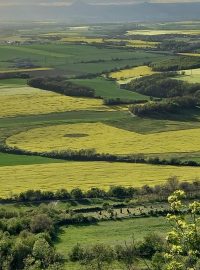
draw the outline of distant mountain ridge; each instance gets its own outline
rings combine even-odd
[[[193,3],[147,3],[135,4],[105,5],[91,5],[77,0],[75,3],[69,6],[38,6],[34,5],[30,6],[26,5],[22,6],[8,7],[0,7],[0,20],[4,20],[8,21],[13,20],[20,20],[18,21],[26,20],[30,21],[37,20],[54,20],[72,23],[93,23],[116,22],[128,22],[151,21],[170,21],[193,20],[200,20],[200,3],[195,2]]]

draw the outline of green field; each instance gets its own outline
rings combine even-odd
[[[104,98],[118,98],[126,100],[141,100],[148,99],[149,97],[139,94],[138,93],[129,91],[122,88],[115,82],[104,79],[106,78],[100,77],[102,78],[88,79],[78,79],[70,80],[77,84],[79,84],[85,86],[90,87],[93,89],[95,89],[95,94],[96,96],[100,96]]]
[[[4,153],[6,154],[0,152],[0,167],[7,166],[25,165],[38,164],[56,163],[56,162],[60,163],[64,161],[61,160],[58,160],[46,158],[34,156],[28,156],[22,155],[8,154]]]
[[[184,81],[185,81],[189,83],[200,83],[200,69],[192,69],[188,70],[184,70],[181,72],[179,73],[184,73],[184,75],[182,75],[179,77],[177,78]]]
[[[42,67],[55,68],[67,72],[70,76],[83,73],[97,73],[110,70],[117,67],[118,68],[123,67],[127,65],[135,66],[142,65],[144,61],[157,61],[155,60],[166,58],[166,56],[142,51],[126,50],[102,48],[97,48],[93,46],[85,45],[71,45],[49,44],[47,45],[40,45],[18,46],[8,45],[4,46],[0,45],[0,58],[1,56],[0,70],[4,71],[7,69],[8,71],[14,68],[10,68],[11,62],[15,67],[15,63],[17,62],[16,58],[20,59],[29,59],[29,62]],[[117,61],[112,59],[120,59]]]
[[[156,233],[162,235],[166,233],[170,227],[165,218],[160,217],[158,218],[148,218],[141,218],[131,219],[119,221],[109,221],[101,222],[97,225],[83,226],[70,226],[66,228],[62,226],[58,241],[56,243],[56,247],[65,257],[71,249],[74,246],[78,243],[84,246],[87,246],[93,244],[102,243],[112,245],[122,244],[126,241],[132,241],[133,237],[136,240],[141,240],[147,235],[151,233]],[[148,227],[146,226],[148,222]]]

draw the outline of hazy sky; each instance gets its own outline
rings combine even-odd
[[[7,6],[26,5],[44,5],[49,6],[47,5],[54,6],[61,6],[68,5],[74,1],[72,0],[28,0],[0,0],[0,6]],[[200,2],[200,0],[122,0],[82,0],[82,2],[84,2],[94,4],[108,4],[112,3],[113,4],[132,3],[151,2],[162,2],[166,3],[181,2],[179,3],[188,2]]]

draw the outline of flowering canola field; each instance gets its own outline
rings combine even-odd
[[[47,91],[42,90],[29,87],[5,88],[1,87],[0,91],[1,107],[0,114],[0,118],[5,117],[9,117],[27,115],[48,114],[46,113],[58,112],[86,110],[104,111],[113,110],[102,105],[102,100],[98,99],[86,98],[78,98],[66,96]]]
[[[157,166],[140,164],[120,163],[96,162],[67,162],[65,163],[42,164],[32,165],[22,165],[16,166],[0,167],[0,197],[8,197],[12,194],[20,193],[29,189],[37,189],[53,191],[62,188],[71,189],[76,187],[80,187],[85,190],[87,190],[92,187],[97,187],[105,189],[112,185],[134,186],[137,187],[147,184],[152,185],[163,183],[168,178],[175,175],[181,178],[179,179],[191,181],[196,179],[200,174],[200,168],[196,167],[181,167],[183,168],[172,166]]]
[[[106,42],[113,43],[113,45],[116,43],[126,43],[127,48],[128,47],[143,48],[152,48],[157,47],[155,46],[159,44],[159,42],[155,42],[139,40],[123,39],[114,39],[96,38],[86,37],[70,36],[66,36],[68,37],[63,37],[61,40],[61,42],[70,43],[85,43],[90,44],[95,43],[102,44]]]
[[[117,80],[123,80],[131,78],[131,79],[138,78],[140,77],[154,74],[156,72],[153,72],[151,68],[147,66],[140,66],[138,67],[131,68],[129,69],[125,69],[115,72],[110,73],[109,77],[110,77]]]
[[[52,126],[32,129],[9,137],[6,142],[9,146],[31,151],[44,152],[49,152],[53,150],[63,150],[70,149],[74,150],[87,149],[95,149],[99,153],[121,154],[142,153],[146,154],[161,153],[174,153],[193,152],[200,151],[200,129],[193,129],[173,131],[163,132],[151,134],[141,134],[121,129],[101,123],[83,123]]]

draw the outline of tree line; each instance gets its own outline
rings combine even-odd
[[[66,160],[81,161],[101,161],[114,162],[137,163],[147,164],[160,165],[185,166],[189,166],[196,167],[200,166],[199,162],[191,160],[187,160],[183,161],[178,158],[173,157],[169,159],[162,158],[158,157],[146,157],[142,154],[118,155],[111,154],[105,153],[97,153],[95,149],[89,149],[71,150],[71,149],[59,151],[55,150],[50,152],[33,152],[26,150],[21,149],[14,147],[10,147],[6,145],[0,145],[0,152],[5,153],[15,154],[19,155],[38,156],[56,159]]]
[[[151,101],[147,103],[140,105],[141,104],[134,105],[129,107],[130,112],[136,115],[141,117],[144,116],[155,116],[164,115],[170,113],[170,114],[177,113],[181,112],[181,110],[188,109],[195,109],[199,103],[199,101],[197,98],[189,96],[186,96],[182,97],[177,97],[161,101],[162,102],[153,102]]]
[[[128,84],[126,85],[126,89],[130,91],[134,91],[144,95],[160,98],[170,98],[180,96],[191,95],[195,95],[196,92],[200,90],[200,84],[196,83],[197,84],[193,84],[178,80],[175,78],[181,75],[175,72],[165,72],[163,73],[155,74],[148,76],[147,76],[133,80]]]
[[[158,195],[158,198],[166,198],[169,194],[177,189],[184,190],[189,197],[195,196],[199,194],[200,190],[200,181],[196,180],[192,182],[188,182],[186,181],[180,182],[178,178],[174,176],[169,178],[164,184],[152,186],[145,185],[141,187],[132,187],[116,186],[112,186],[107,190],[94,187],[88,190],[89,191],[84,191],[79,188],[75,188],[70,191],[63,189],[59,189],[55,192],[51,191],[32,190],[28,190],[19,194],[12,195],[12,197],[5,199],[1,199],[1,202],[34,202],[62,200],[76,201],[80,201],[84,199],[93,199],[97,198],[106,199],[113,199],[115,198],[124,200],[128,199],[137,198],[141,196],[150,195]]]
[[[199,49],[200,45],[200,43],[198,42],[192,42],[194,43],[189,42],[173,40],[164,40],[164,41],[158,44],[157,48],[160,50],[166,51],[170,51],[176,53],[181,53],[190,52],[195,52],[195,50]]]
[[[67,81],[67,79],[63,77],[51,77],[49,78],[34,78],[29,80],[28,83],[29,86],[55,92],[61,94],[68,96],[89,97],[93,97],[95,96],[95,92],[94,89],[87,87],[75,84],[69,81]]]
[[[114,162],[137,163],[147,164],[160,165],[185,166],[199,167],[200,163],[196,161],[191,160],[187,160],[183,161],[181,159],[172,157],[173,158],[168,159],[157,157],[146,157],[142,154],[118,155],[111,154],[105,153],[97,153],[95,149],[89,149],[71,150],[71,149],[59,151],[55,150],[50,152],[33,152],[26,150],[20,149],[15,147],[11,147],[4,145],[0,145],[0,152],[21,155],[34,156],[38,156],[56,159],[66,160],[81,161],[101,161]]]
[[[183,55],[179,56],[169,57],[167,59],[159,61],[152,62],[150,65],[154,71],[164,72],[173,71],[183,70],[188,69],[192,69],[199,68],[200,66],[200,61],[199,57],[186,56],[182,56]]]
[[[104,98],[103,100],[103,104],[107,106],[123,105],[138,104],[142,104],[148,102],[148,100],[129,100],[118,98]]]

